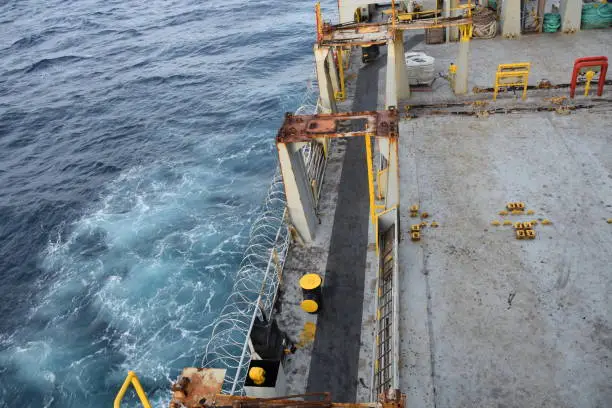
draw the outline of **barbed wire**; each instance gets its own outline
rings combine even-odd
[[[268,320],[272,314],[286,258],[291,241],[291,235],[287,220],[286,199],[280,169],[277,168],[260,213],[251,227],[247,249],[240,264],[232,290],[217,320],[213,326],[212,334],[206,346],[202,366],[210,368],[223,368],[227,369],[222,389],[223,394],[244,395],[243,388],[251,358],[251,351],[248,346],[251,330],[257,317]],[[318,89],[314,72],[307,84],[306,91],[295,114],[313,114],[319,112]],[[301,150],[306,166],[315,165],[314,155],[310,143]]]

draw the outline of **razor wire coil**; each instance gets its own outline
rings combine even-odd
[[[280,170],[277,168],[260,213],[250,228],[248,244],[236,275],[235,281],[230,294],[217,320],[213,326],[212,333],[205,348],[202,366],[209,368],[226,368],[226,373],[222,389],[223,394],[244,395],[243,388],[251,358],[251,352],[248,346],[251,330],[256,318],[267,319],[271,316],[282,276],[282,272],[291,241],[291,234],[287,220],[286,199]],[[308,81],[306,91],[295,114],[314,114],[320,112],[316,81],[312,78]],[[301,150],[309,174],[322,178],[324,171],[321,167],[321,147],[308,143]]]

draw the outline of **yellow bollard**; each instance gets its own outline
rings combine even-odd
[[[595,72],[591,70],[588,70],[586,74],[586,82],[584,96],[588,96],[591,82],[595,75]]]
[[[257,385],[260,385],[264,384],[266,379],[265,376],[266,373],[264,369],[260,367],[251,367],[248,374],[250,379]]]
[[[451,88],[452,89],[454,90],[454,86],[457,69],[457,66],[453,63],[451,63],[449,67],[449,80]]]

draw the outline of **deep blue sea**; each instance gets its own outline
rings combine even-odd
[[[277,164],[273,138],[285,112],[296,110],[313,75],[314,2],[274,0],[135,0],[9,0],[0,2],[0,407],[109,407],[128,370],[136,371],[156,407],[168,396],[169,383],[184,366],[199,365],[210,328],[227,296],[247,241],[250,224],[257,214]],[[324,6],[332,9],[336,2],[328,0]]]

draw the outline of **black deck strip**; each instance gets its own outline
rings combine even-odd
[[[347,145],[343,166],[323,288],[322,309],[318,315],[317,326],[306,392],[330,392],[334,402],[355,402],[359,380],[358,373],[365,273],[368,240],[369,206],[367,171],[365,160],[365,146],[363,138],[349,138]],[[386,53],[382,52],[378,59],[364,66],[359,72],[354,102],[352,108],[353,112],[377,109],[379,73],[380,69],[386,66]],[[404,42],[404,49],[408,50],[423,40],[424,35],[414,35]]]
[[[340,184],[323,290],[322,309],[318,316],[317,326],[307,387],[307,392],[330,392],[334,402],[355,402],[358,383],[358,374],[366,258],[368,241],[369,200],[364,138],[350,138],[347,143]],[[378,71],[385,64],[379,60],[364,67],[359,74],[353,111],[376,110],[378,90]]]

